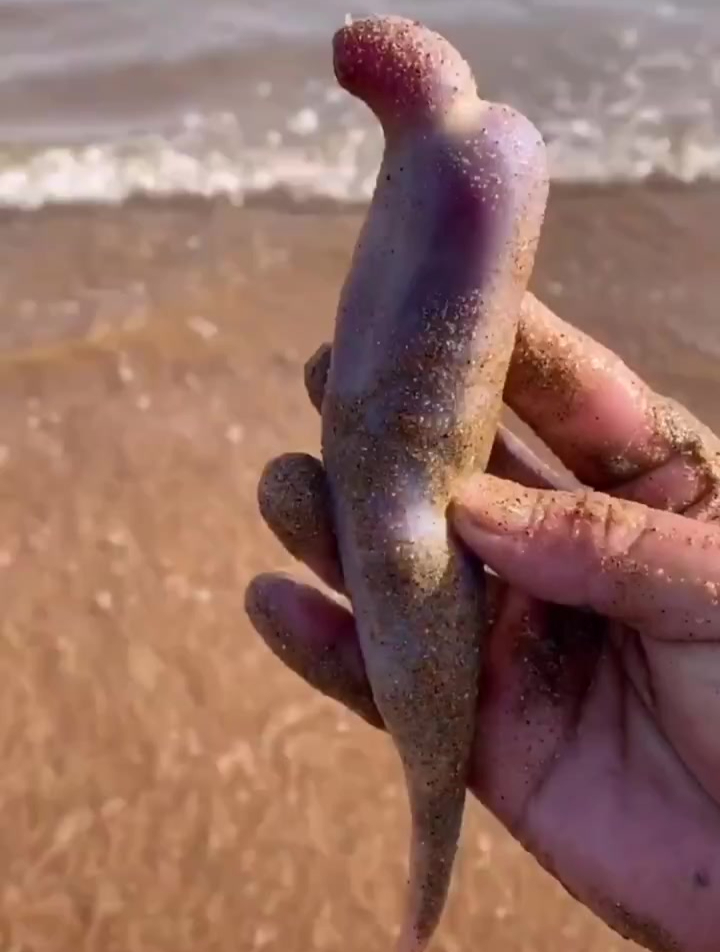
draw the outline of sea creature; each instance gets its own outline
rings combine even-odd
[[[375,192],[339,302],[330,369],[322,409],[322,444],[344,576],[375,701],[399,751],[407,781],[412,821],[408,906],[398,948],[402,952],[422,952],[430,941],[444,908],[461,828],[482,654],[484,595],[482,567],[472,561],[449,530],[447,508],[455,486],[486,465],[497,426],[521,302],[531,273],[547,200],[548,182],[544,143],[532,123],[513,109],[479,99],[470,67],[444,38],[416,23],[395,16],[350,21],[334,37],[334,71],[341,86],[367,104],[381,123],[386,145]]]

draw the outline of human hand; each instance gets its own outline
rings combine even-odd
[[[580,490],[546,468],[512,435],[499,433],[487,475],[479,475],[459,491],[449,516],[468,547],[497,574],[489,577],[489,625],[470,789],[567,889],[620,933],[652,949],[717,952],[720,942],[720,706],[720,441],[681,408],[654,394],[611,353],[563,322],[528,295],[504,399],[582,483]],[[254,580],[247,595],[249,615],[271,649],[310,684],[347,705],[376,727],[383,726],[372,699],[350,612],[318,591],[277,575]],[[322,467],[313,457],[296,454],[271,462],[260,484],[260,505],[265,519],[287,549],[339,593],[343,585]],[[308,390],[319,406],[329,351],[325,350],[309,365]]]

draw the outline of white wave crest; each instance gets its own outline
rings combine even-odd
[[[160,196],[181,195],[226,196],[239,204],[249,196],[280,190],[298,198],[324,198],[342,202],[366,201],[371,195],[381,149],[380,135],[371,127],[353,126],[328,133],[308,110],[290,119],[284,130],[267,133],[264,144],[247,144],[230,117],[211,121],[193,117],[186,121],[182,134],[174,137],[144,136],[127,142],[94,144],[80,147],[54,147],[23,154],[0,151],[0,206],[31,209],[54,203],[120,203],[135,195]],[[684,135],[671,138],[660,123],[627,124],[610,132],[583,118],[562,118],[541,123],[549,148],[551,168],[554,180],[587,182],[640,181],[657,173],[686,183],[701,179],[720,179],[720,142],[712,128],[697,127]],[[222,137],[217,135],[218,126],[225,128]]]

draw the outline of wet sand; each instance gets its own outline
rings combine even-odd
[[[189,200],[0,214],[0,605],[0,857],[0,948],[37,951],[186,952],[193,950],[381,950],[400,918],[408,826],[404,787],[390,742],[304,687],[274,660],[250,631],[243,614],[243,585],[256,570],[292,566],[261,524],[255,508],[255,479],[268,456],[289,449],[316,449],[319,426],[302,392],[302,363],[331,329],[337,295],[361,214],[318,207],[291,211],[280,202],[252,208]],[[561,313],[613,346],[661,388],[687,403],[711,425],[720,426],[720,332],[715,325],[720,288],[716,265],[720,188],[556,188],[533,287]],[[436,947],[441,952],[483,948],[513,952],[570,947],[607,952],[626,946],[577,906],[473,803],[466,826],[455,889]]]

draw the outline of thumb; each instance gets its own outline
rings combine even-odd
[[[588,608],[664,639],[720,640],[720,527],[594,492],[566,492],[527,488],[483,474],[464,487],[453,502],[451,517],[459,535],[470,548],[502,578],[536,598],[568,606]]]

